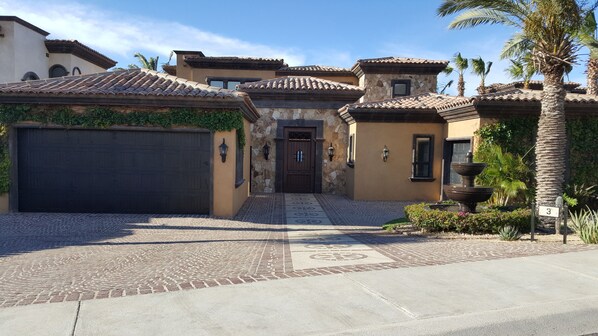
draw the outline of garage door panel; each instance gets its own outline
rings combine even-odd
[[[211,142],[209,133],[121,131],[101,130],[18,129],[18,191],[19,211],[77,212],[142,213],[209,213],[210,200],[210,156]]]

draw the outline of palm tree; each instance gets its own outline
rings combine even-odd
[[[143,55],[141,53],[137,53],[133,56],[138,59],[138,61],[143,69],[147,69],[157,71],[158,67],[158,62],[159,56],[153,57],[151,57],[148,59]],[[133,69],[137,68],[141,68],[138,65],[137,65],[132,64],[128,67]]]
[[[452,60],[458,72],[458,82],[457,86],[458,96],[464,96],[465,88],[464,73],[465,71],[468,67],[468,59],[461,56],[461,53],[458,53],[454,55],[453,60]]]
[[[471,58],[472,72],[480,77],[480,84],[477,90],[480,95],[486,93],[485,84],[485,79],[489,72],[493,63],[490,61],[486,62],[480,57],[472,59]]]
[[[510,60],[511,64],[505,71],[511,78],[515,80],[519,80],[523,81],[523,89],[529,89],[529,83],[531,79],[536,72],[532,63],[531,62],[531,55],[528,57],[524,57]]]
[[[440,89],[437,85],[437,92],[441,94],[444,94],[447,88],[451,87],[454,81],[453,80],[449,80],[448,82],[444,84],[439,84],[444,88]],[[453,73],[454,69],[449,63],[442,71],[442,72],[445,76],[449,76]]]
[[[582,0],[444,0],[438,10],[440,17],[460,13],[449,25],[449,28],[466,28],[486,24],[499,24],[513,27],[520,31],[510,39],[511,45],[522,45],[511,43],[517,41],[526,44],[530,48],[522,48],[530,51],[536,68],[544,77],[540,116],[535,150],[536,156],[536,202],[543,204],[554,204],[556,197],[562,195],[566,163],[566,136],[564,104],[566,95],[563,84],[563,77],[567,66],[575,63],[579,46],[576,42],[576,34],[581,28],[583,19],[587,12],[595,8],[586,8]]]
[[[580,33],[579,36],[581,43],[588,48],[590,52],[587,64],[587,94],[598,95],[598,40],[596,35],[597,25],[595,17],[593,12],[589,12],[584,19],[583,28]]]

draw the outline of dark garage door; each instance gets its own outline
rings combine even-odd
[[[18,210],[26,212],[87,212],[110,213],[168,213],[172,214],[209,213],[210,203],[210,133],[185,132],[39,129],[19,128],[17,132],[18,160]]]

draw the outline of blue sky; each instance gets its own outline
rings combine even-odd
[[[279,1],[267,0],[239,1],[235,0],[149,1],[97,0],[93,1],[59,0],[32,1],[28,0],[0,0],[0,15],[15,15],[51,33],[48,38],[61,39],[76,39],[116,60],[122,68],[136,62],[132,54],[140,52],[147,56],[160,56],[160,61],[165,62],[171,49],[200,50],[209,56],[250,56],[282,58],[290,65],[316,64],[351,67],[357,59],[390,56],[415,57],[450,60],[457,51],[467,58],[480,57],[495,62],[486,83],[511,81],[504,72],[509,62],[499,60],[500,49],[512,31],[502,26],[488,26],[463,30],[447,30],[451,18],[438,18],[435,12],[441,0],[325,0]],[[466,95],[473,95],[480,79],[468,73],[466,77]],[[568,79],[585,84],[583,70],[585,63],[583,59]],[[439,82],[444,83],[457,77],[454,73],[449,79],[440,74]],[[455,86],[448,93],[455,93]]]

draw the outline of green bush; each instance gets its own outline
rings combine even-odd
[[[499,230],[505,226],[511,226],[518,229],[521,232],[527,232],[530,226],[531,210],[527,209],[518,209],[511,211],[502,211],[495,209],[491,209],[478,213],[453,212],[440,210],[431,210],[425,202],[420,204],[410,205],[405,207],[405,213],[408,219],[417,227],[431,231],[447,231],[477,234],[492,233],[497,234]]]
[[[383,229],[389,232],[394,232],[395,228],[399,228],[406,225],[410,224],[409,219],[401,217],[403,218],[398,218],[390,221],[386,223],[382,226]]]

